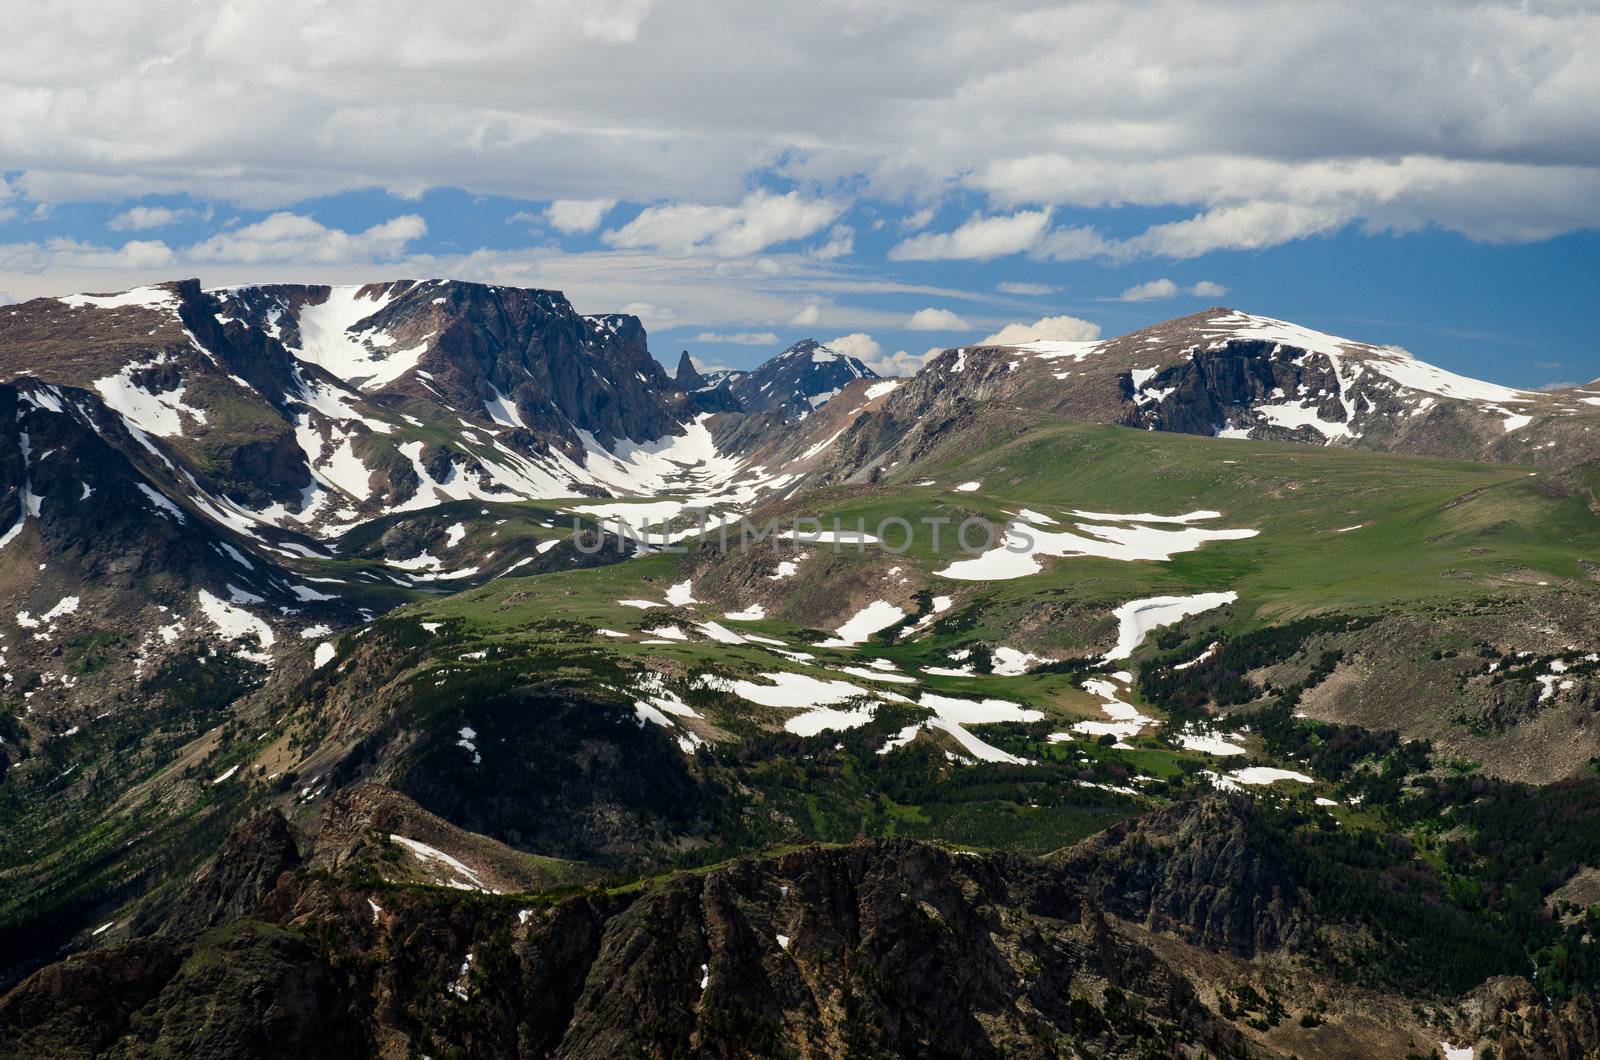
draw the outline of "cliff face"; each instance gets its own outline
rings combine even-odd
[[[625,893],[591,892],[552,903],[366,887],[288,870],[297,859],[275,814],[250,823],[232,838],[161,936],[70,959],[36,973],[0,1002],[0,1047],[40,1055],[131,1055],[328,1056],[412,1051],[485,1056],[745,1055],[1054,1055],[1075,1040],[1106,1056],[1169,1052],[1185,1043],[1233,1052],[1239,1035],[1201,1005],[1187,982],[1151,952],[1117,935],[1077,884],[1038,860],[1002,855],[965,856],[911,841],[877,841],[740,860],[703,874],[684,874]]]
[[[1062,867],[1083,881],[1094,903],[1120,917],[1243,957],[1295,946],[1306,936],[1310,914],[1299,883],[1276,838],[1253,826],[1252,816],[1227,803],[1168,806],[1130,822],[1119,823],[1063,854]]]
[[[1321,923],[1277,842],[1245,798],[1219,797],[1160,809],[1047,858],[957,852],[914,840],[859,840],[847,846],[812,846],[617,888],[573,885],[541,897],[380,882],[383,868],[433,857],[387,839],[388,827],[419,827],[415,812],[383,798],[325,830],[306,866],[284,819],[273,811],[243,825],[195,882],[159,934],[48,965],[0,999],[0,1055],[338,1057],[357,1055],[562,1056],[1386,1056],[1445,1040],[1496,1041],[1499,1055],[1522,1058],[1594,1056],[1600,1031],[1593,1004],[1580,999],[1551,1007],[1525,979],[1498,977],[1452,1003],[1430,998],[1426,1015],[1409,1000],[1322,979],[1299,951]],[[486,882],[510,880],[505,855],[476,845],[469,854]]]

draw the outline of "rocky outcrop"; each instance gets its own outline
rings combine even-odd
[[[686,349],[681,354],[674,378],[679,387],[687,391],[697,390],[707,385],[707,381],[695,367],[690,355]]]
[[[1126,919],[1246,958],[1292,945],[1303,936],[1309,916],[1308,903],[1277,837],[1254,823],[1255,808],[1249,797],[1240,795],[1198,803],[1178,803],[1131,821],[1117,824],[1063,854],[1062,867],[1084,880],[1090,897],[1101,907]]]
[[[184,935],[206,930],[254,913],[266,896],[275,888],[281,875],[301,865],[297,844],[282,813],[274,808],[249,821],[230,834],[217,858],[197,875],[185,889],[163,927],[163,934]]]
[[[1240,1052],[1244,1039],[1200,1001],[1186,979],[1150,949],[1117,933],[1071,880],[1038,861],[1002,855],[964,856],[903,839],[806,848],[772,858],[743,858],[706,873],[680,875],[624,893],[595,892],[540,906],[339,884],[319,875],[285,875],[255,915],[196,935],[141,940],[43,969],[0,1001],[0,1050],[37,1055],[164,1055],[279,1056],[451,1054],[482,1056],[869,1055],[1053,1056],[1074,1050],[1115,1057],[1202,1051],[1224,1055]],[[260,836],[234,841],[219,863],[261,846]]]
[[[1462,999],[1464,1031],[1459,1037],[1463,1042],[1493,1041],[1497,1056],[1507,1060],[1573,1060],[1600,1055],[1600,1011],[1592,997],[1576,997],[1554,1007],[1548,1003],[1530,981],[1520,977],[1502,976],[1491,979]]]
[[[352,307],[340,320],[352,343],[373,353],[373,366],[352,368],[346,380],[374,398],[442,402],[453,409],[482,417],[486,403],[503,402],[503,418],[513,410],[527,428],[568,447],[580,447],[577,431],[586,431],[607,447],[619,439],[649,440],[679,429],[692,407],[686,395],[649,354],[644,330],[637,317],[621,314],[581,317],[560,292],[441,280],[369,284],[353,291],[312,285],[274,285],[229,291],[220,296],[220,314],[238,311],[258,330],[276,331],[285,347],[312,360],[299,318],[347,296]],[[400,349],[417,351],[410,368],[384,367],[382,355]]]

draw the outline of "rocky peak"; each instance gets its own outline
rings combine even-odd
[[[819,407],[855,379],[875,379],[879,376],[858,359],[834,350],[814,339],[803,339],[749,372],[730,376],[727,384],[743,411],[755,414],[779,408],[787,421],[802,418]]]
[[[676,371],[675,379],[678,385],[685,390],[690,391],[698,390],[706,385],[705,377],[696,369],[689,353],[686,349],[681,354]]]
[[[272,891],[282,873],[300,866],[301,857],[290,827],[279,809],[271,809],[243,823],[229,835],[217,857],[194,877],[161,930],[165,933],[180,935],[205,930],[254,913],[264,897]]]

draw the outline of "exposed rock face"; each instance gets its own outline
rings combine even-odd
[[[0,1054],[24,1056],[298,1056],[405,1055],[532,1056],[1189,1056],[1368,1055],[1419,1041],[1495,1042],[1498,1055],[1521,1058],[1594,1056],[1600,1024],[1588,999],[1550,1006],[1524,978],[1500,977],[1412,1022],[1401,1000],[1351,993],[1283,955],[1310,909],[1246,799],[1225,797],[1169,806],[1049,858],[959,853],[911,840],[872,840],[741,858],[713,869],[531,903],[468,891],[381,884],[386,831],[427,825],[395,798],[371,789],[344,800],[308,869],[294,869],[295,845],[280,816],[268,813],[240,827],[160,935],[69,958],[39,970],[0,999]],[[1221,1016],[1210,1006],[1251,980],[1253,966],[1291,1006],[1337,996],[1310,1031]],[[506,853],[461,846],[467,833],[454,833],[449,846],[492,879],[504,879]]]
[[[1064,865],[1085,880],[1090,894],[1099,905],[1121,917],[1244,957],[1293,945],[1299,939],[1308,913],[1299,883],[1275,843],[1264,831],[1252,827],[1249,798],[1241,796],[1204,804],[1177,804],[1114,826],[1078,845],[1064,857]]]
[[[878,379],[877,374],[856,358],[837,352],[813,339],[804,339],[750,371],[730,373],[718,381],[730,392],[743,412],[756,413],[778,410],[786,421],[797,419],[819,407],[855,379]]]
[[[185,942],[167,938],[139,939],[115,950],[79,955],[32,976],[0,1002],[0,1051],[11,1056],[70,1057],[199,1056],[238,1058],[335,1058],[366,1054],[348,1019],[347,1004],[312,942],[300,933],[249,921],[237,922]]]
[[[1600,1055],[1600,1013],[1591,997],[1575,998],[1552,1010],[1532,983],[1520,977],[1495,977],[1470,993],[1462,1004],[1467,1017],[1466,1038],[1473,1041],[1492,1040],[1499,1056],[1507,1060],[1535,1060],[1541,1058],[1572,1060]]]
[[[675,381],[679,387],[687,391],[694,391],[706,386],[707,382],[705,378],[695,367],[689,353],[685,349],[681,354],[675,375]]]
[[[1038,342],[1006,347],[965,347],[942,352],[876,411],[860,420],[841,440],[822,481],[866,481],[881,467],[916,458],[941,434],[960,425],[976,403],[993,403],[1083,420],[1176,432],[1355,447],[1435,456],[1567,467],[1600,455],[1600,395],[1580,387],[1546,392],[1520,391],[1451,374],[1395,348],[1348,340],[1280,321],[1219,307],[1097,342]]]
[[[230,834],[217,858],[190,883],[163,927],[163,933],[183,935],[206,930],[254,913],[283,873],[298,867],[301,861],[296,842],[283,815],[274,808],[249,821]]]
[[[644,329],[636,317],[623,314],[581,317],[560,292],[437,280],[371,284],[356,289],[285,285],[238,289],[221,295],[219,315],[239,314],[237,319],[257,331],[276,329],[283,345],[304,360],[312,360],[375,399],[441,401],[454,408],[476,412],[497,400],[514,409],[527,428],[578,448],[578,431],[586,431],[607,447],[618,439],[649,440],[674,431],[688,415],[690,404],[684,392],[648,353]]]
[[[451,1052],[493,1056],[746,1055],[1056,1055],[1075,1046],[1105,1056],[1167,1055],[1183,1048],[1235,1053],[1243,1039],[1201,1003],[1186,980],[1148,949],[1117,934],[1072,882],[1035,860],[1004,856],[963,857],[916,841],[877,841],[840,848],[807,848],[772,859],[745,858],[703,875],[681,875],[632,893],[584,895],[522,913],[500,902],[443,902],[406,890],[363,892],[310,876],[285,875],[248,918],[188,936],[169,935],[77,957],[36,973],[0,1002],[0,1049],[58,1056],[135,1053],[323,1056]],[[209,876],[242,884],[214,892],[230,909],[257,890],[260,837],[232,841]]]
[[[559,292],[446,281],[399,281],[354,287],[275,285],[207,291],[190,279],[115,295],[31,300],[0,315],[0,345],[14,374],[84,391],[98,419],[117,422],[112,443],[178,489],[242,507],[244,517],[300,530],[370,518],[406,501],[431,502],[437,487],[461,497],[466,482],[475,495],[571,495],[597,491],[582,465],[596,451],[681,433],[702,408],[651,358],[639,319],[628,315],[580,316]]]
[[[0,537],[10,556],[37,555],[33,563],[55,564],[52,584],[38,588],[69,590],[80,580],[99,588],[126,589],[160,583],[173,589],[231,578],[243,586],[253,579],[218,547],[223,538],[214,527],[154,486],[128,455],[142,453],[158,467],[162,457],[144,446],[92,393],[26,378],[0,386]],[[263,582],[261,593],[274,591]]]

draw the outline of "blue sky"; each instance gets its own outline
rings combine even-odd
[[[1533,387],[1600,377],[1600,342],[1594,335],[1600,221],[1600,15],[1582,5],[1482,5],[1415,10],[1374,3],[1337,13],[1239,3],[1130,5],[826,1],[813,7],[697,0],[483,3],[465,16],[425,4],[329,6],[290,0],[268,12],[170,0],[72,5],[18,23],[0,53],[0,293],[15,299],[197,275],[207,284],[271,281],[344,282],[431,274],[565,290],[582,312],[638,312],[663,362],[686,348],[704,362],[745,368],[803,336],[834,341],[887,370],[912,371],[927,350],[977,341],[1015,322],[1061,338],[1109,335],[1220,303],[1363,340],[1396,344],[1459,373]]]

